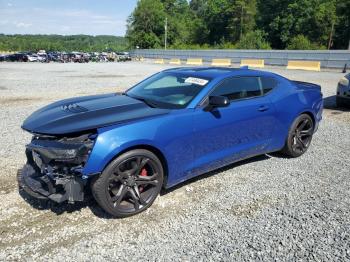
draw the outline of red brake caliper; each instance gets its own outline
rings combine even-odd
[[[147,175],[147,170],[144,168],[143,168],[140,173],[140,176],[147,176],[148,174]],[[144,186],[140,186],[139,189],[140,194],[142,191],[143,193],[144,187]]]

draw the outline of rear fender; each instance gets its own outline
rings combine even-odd
[[[321,91],[320,86],[312,84],[302,82],[298,82],[298,87],[293,81],[290,85],[290,88],[284,88],[282,94],[277,93],[271,97],[271,99],[276,109],[276,115],[279,120],[276,126],[276,133],[275,131],[274,136],[276,143],[276,148],[282,148],[284,145],[290,128],[294,120],[300,115],[304,113],[307,113],[312,116],[315,124],[315,132],[318,128],[319,124],[322,118],[323,100]]]

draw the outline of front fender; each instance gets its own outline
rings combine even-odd
[[[94,174],[102,172],[108,163],[113,159],[121,152],[131,147],[142,146],[150,146],[160,151],[168,164],[168,175],[169,183],[174,183],[183,179],[190,170],[193,160],[193,148],[192,144],[193,138],[193,109],[178,110],[166,115],[121,124],[98,129],[98,135],[91,153],[83,171],[84,176],[88,177]]]
[[[98,135],[95,144],[87,162],[82,173],[86,176],[102,172],[106,165],[120,153],[128,148],[133,147],[139,145],[146,145],[158,148],[160,151],[162,147],[158,144],[156,144],[152,138],[154,137],[156,130],[152,130],[151,126],[147,126],[147,132],[143,132],[141,136],[142,129],[139,127],[133,125],[131,126],[121,126],[113,128],[102,128],[98,130]],[[142,137],[142,139],[133,139],[136,137]]]

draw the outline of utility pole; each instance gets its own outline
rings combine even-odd
[[[243,11],[244,13],[243,7],[243,3],[241,6],[241,17],[240,32],[240,41],[242,39],[243,31]]]
[[[333,20],[332,25],[330,35],[328,46],[328,49],[329,51],[333,43],[333,36],[334,26],[334,22]]]
[[[167,30],[168,24],[167,26],[168,21],[167,23],[167,16],[165,19],[165,26],[164,24],[165,32],[164,47],[165,51],[167,48]]]

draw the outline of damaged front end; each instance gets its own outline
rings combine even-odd
[[[92,133],[70,136],[59,136],[61,137],[42,135],[34,135],[30,144],[26,146],[27,163],[19,173],[18,178],[19,186],[30,195],[36,198],[43,199],[50,199],[58,203],[66,201],[70,203],[84,200],[84,188],[87,182],[83,175],[83,170],[84,166],[87,161],[92,149],[97,135]]]

